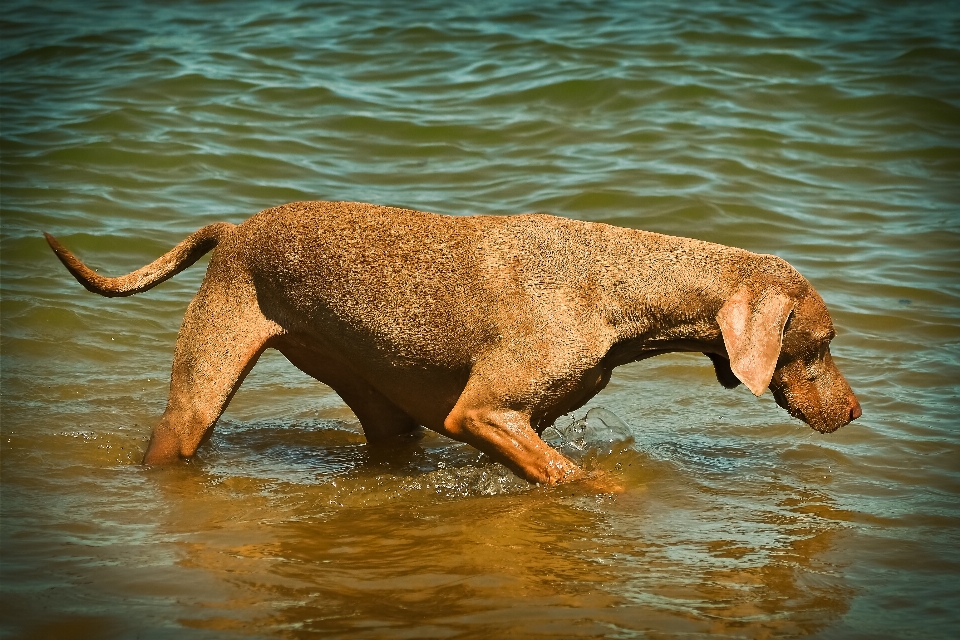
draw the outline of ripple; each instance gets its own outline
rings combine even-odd
[[[238,627],[266,637],[293,628],[329,634],[456,635],[748,634],[909,637],[922,624],[929,637],[949,637],[958,621],[947,605],[956,575],[958,373],[960,369],[957,178],[960,167],[960,58],[953,5],[719,3],[634,5],[622,2],[477,7],[432,1],[415,3],[253,2],[224,11],[219,4],[99,4],[7,2],[0,20],[2,225],[0,231],[3,537],[5,598],[20,612],[15,634],[45,636],[42,625],[85,610],[120,637],[137,635],[131,621],[154,620],[187,632]],[[615,495],[578,484],[559,489],[532,488],[467,446],[427,432],[390,456],[367,448],[357,421],[332,391],[295,371],[277,352],[266,352],[195,461],[160,471],[136,465],[167,398],[170,362],[184,309],[204,278],[202,263],[136,299],[106,300],[90,295],[64,272],[39,234],[49,230],[103,273],[123,274],[148,262],[206,223],[244,218],[281,202],[317,198],[381,202],[452,214],[545,212],[718,242],[785,257],[813,282],[829,305],[839,334],[831,349],[862,403],[865,416],[830,436],[816,434],[761,396],[718,388],[703,357],[667,356],[620,368],[601,397],[545,434],[556,447],[624,489]]]

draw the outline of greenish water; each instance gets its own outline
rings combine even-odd
[[[960,10],[947,3],[863,2],[789,3],[478,3],[471,8],[436,2],[336,3],[5,3],[0,11],[0,291],[2,298],[0,485],[0,636],[55,638],[386,637],[957,637],[960,619]],[[104,274],[122,274],[141,266],[205,223],[242,220],[265,207],[301,199],[359,200],[455,214],[543,212],[725,243],[785,257],[814,283],[830,307],[839,332],[832,352],[862,402],[864,417],[830,436],[817,434],[763,398],[718,386],[706,358],[675,355],[622,367],[581,422],[562,421],[564,450],[590,467],[606,469],[625,486],[618,495],[529,487],[465,446],[431,434],[393,457],[372,454],[353,416],[334,394],[269,351],[241,388],[208,444],[190,464],[147,470],[137,464],[165,401],[174,342],[183,311],[202,278],[205,261],[145,295],[112,301],[89,294],[64,271],[40,236],[48,230]]]

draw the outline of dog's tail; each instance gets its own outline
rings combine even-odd
[[[115,278],[101,276],[88,267],[49,234],[44,233],[45,238],[58,258],[76,279],[89,291],[108,297],[123,297],[133,295],[150,289],[189,267],[205,254],[215,247],[232,232],[236,225],[222,222],[206,226],[192,234],[168,252],[153,262],[129,274]]]

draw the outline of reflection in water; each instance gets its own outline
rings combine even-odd
[[[820,492],[803,492],[774,478],[755,476],[728,486],[701,484],[673,462],[640,451],[630,438],[621,441],[626,426],[610,411],[597,407],[556,430],[582,451],[578,461],[616,475],[624,487],[622,494],[598,494],[583,483],[552,489],[531,487],[469,448],[428,433],[411,439],[401,454],[387,458],[366,448],[357,429],[332,421],[286,426],[234,425],[215,441],[215,452],[188,469],[162,470],[152,475],[167,510],[163,536],[177,541],[178,566],[215,578],[180,623],[201,629],[287,629],[296,634],[317,631],[374,635],[416,630],[416,635],[531,633],[585,636],[638,629],[732,633],[746,628],[786,634],[813,633],[845,614],[853,592],[831,563],[840,523],[811,515],[809,509],[830,509],[828,496]],[[240,449],[255,450],[262,461],[240,476],[231,467]],[[767,505],[764,511],[737,512],[731,505],[749,502]]]

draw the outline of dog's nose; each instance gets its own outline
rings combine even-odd
[[[856,398],[852,398],[852,405],[850,409],[850,421],[856,420],[857,418],[861,417],[862,413],[861,407],[859,403]]]

